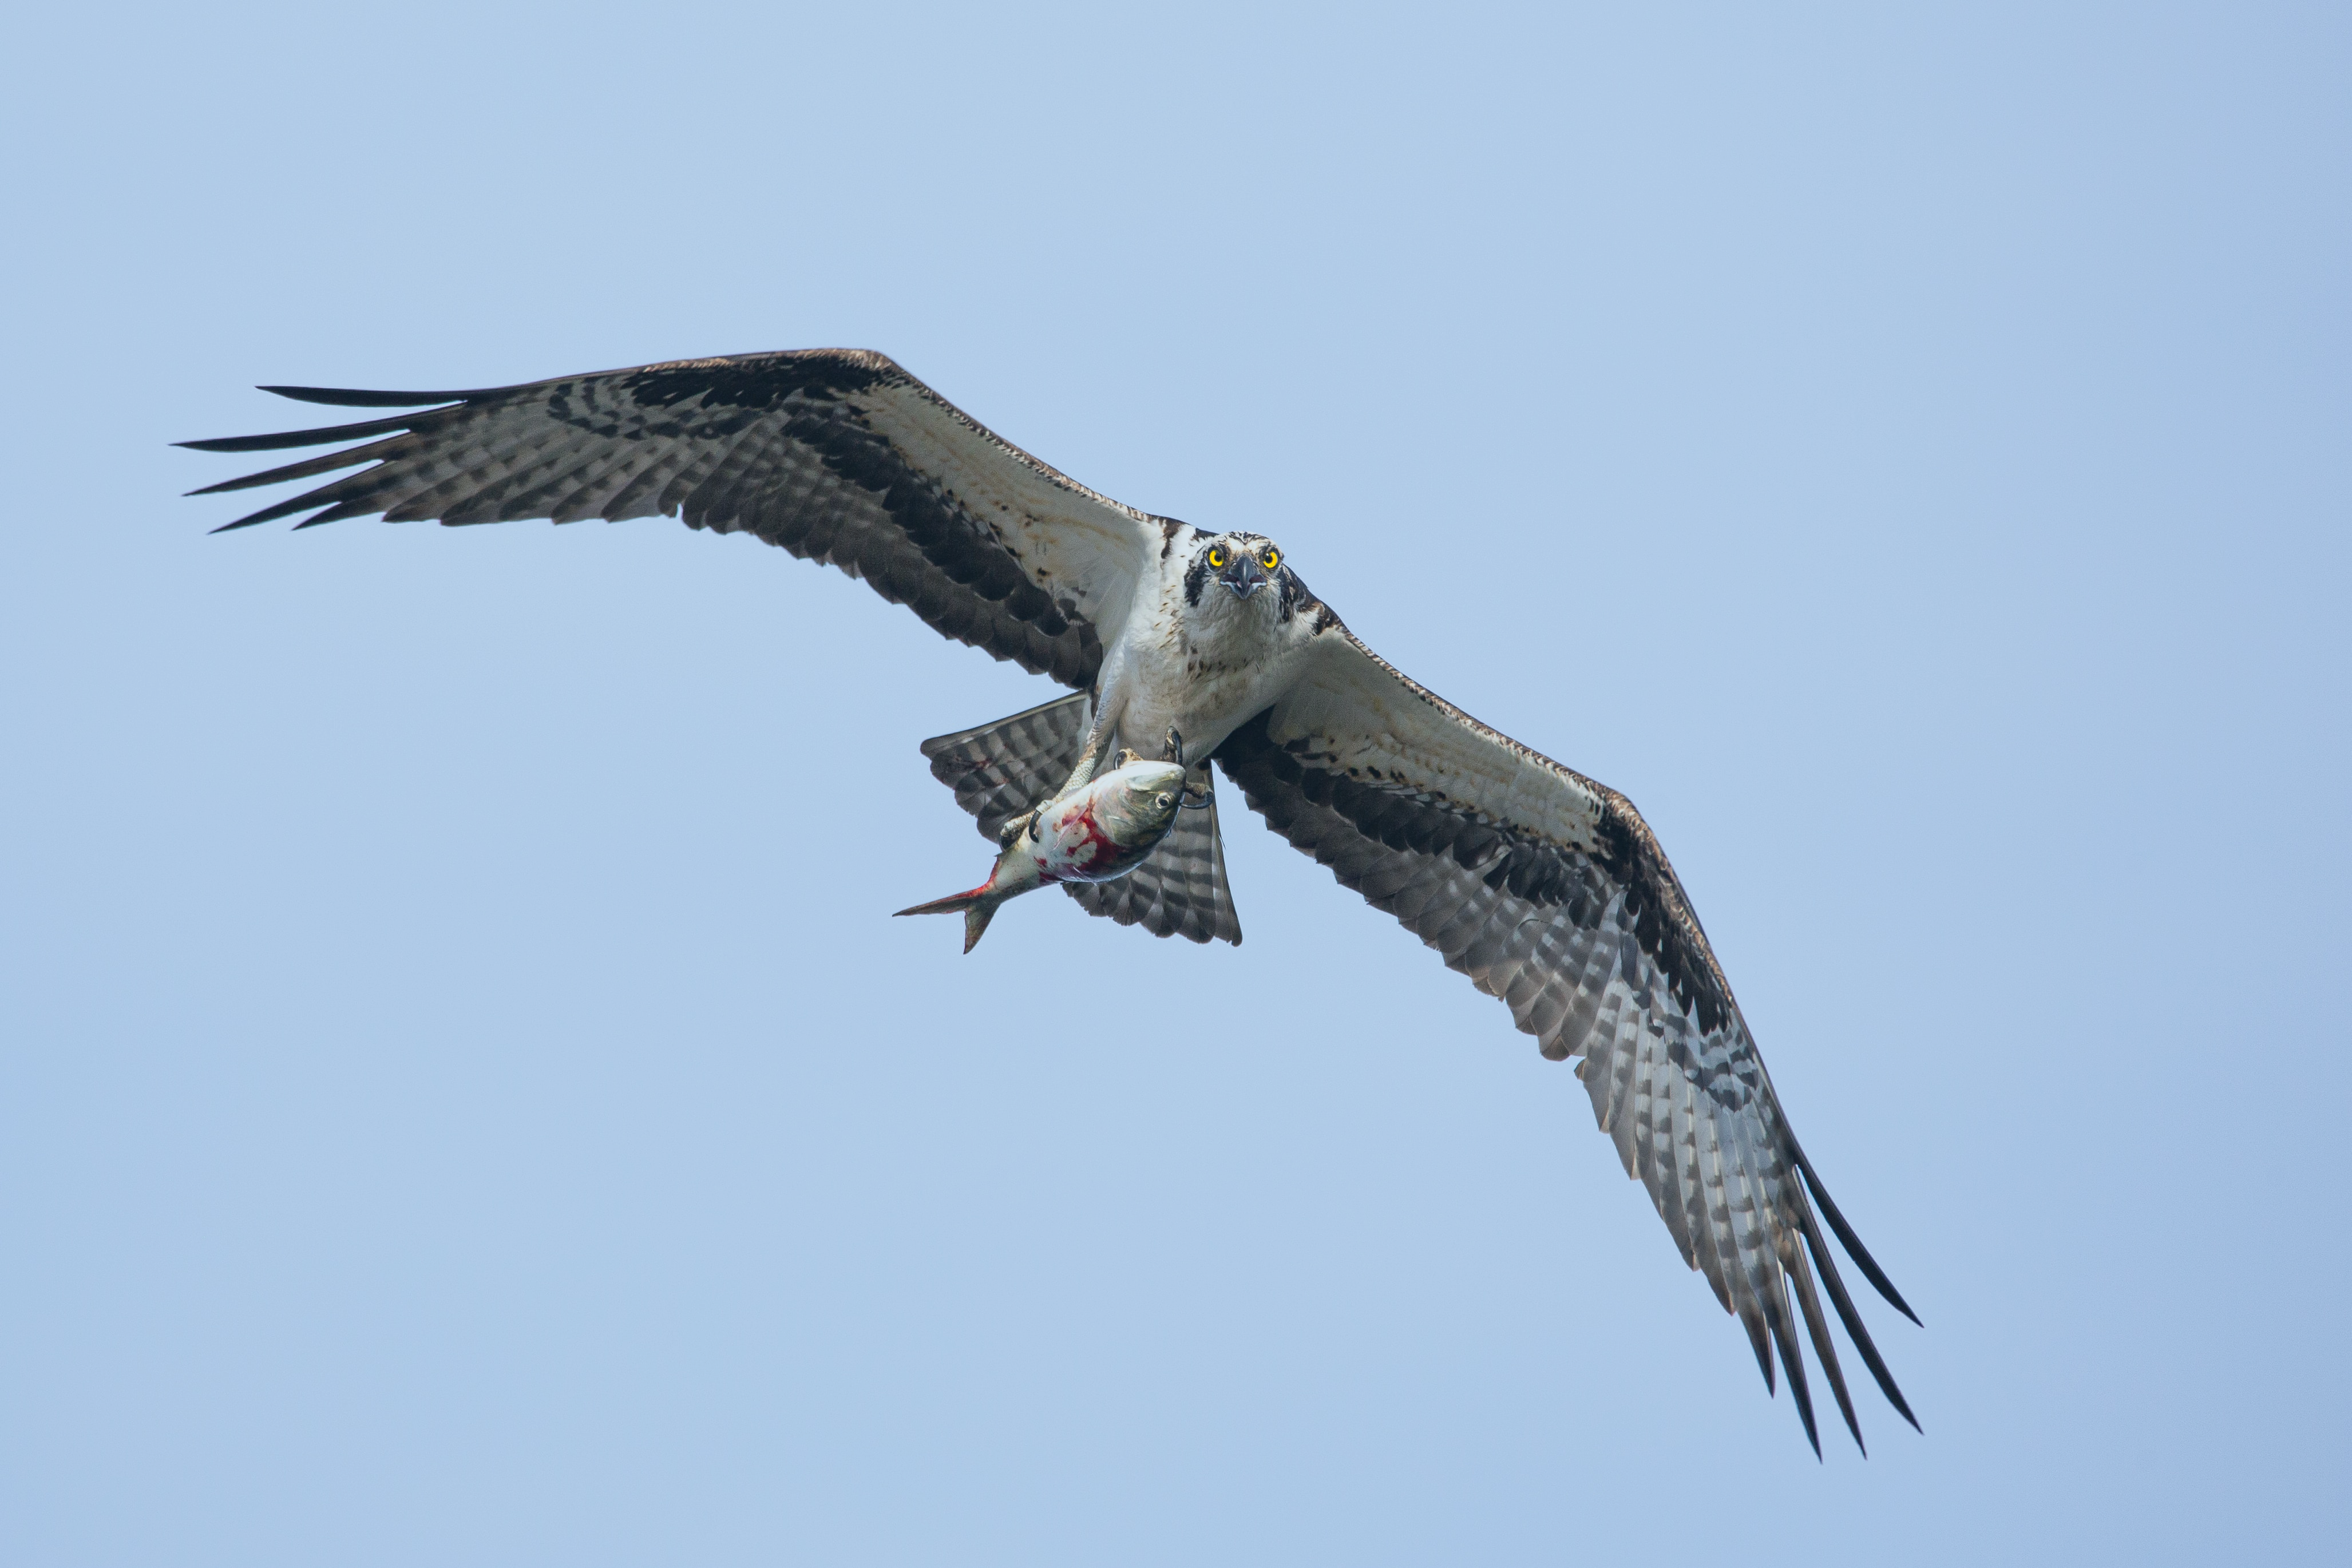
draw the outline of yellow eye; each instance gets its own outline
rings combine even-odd
[[[1265,552],[1260,560],[1260,564],[1268,571],[1274,570],[1279,563],[1279,552],[1270,546]]]
[[[1213,569],[1221,569],[1225,563],[1225,557],[1222,549],[1213,547],[1208,555],[1208,563]]]

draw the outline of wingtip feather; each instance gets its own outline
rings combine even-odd
[[[211,438],[172,443],[174,447],[210,453],[240,453],[278,450],[352,440],[415,428],[435,410],[423,413],[336,426],[237,437]]]
[[[1887,1402],[1916,1432],[1922,1429],[1860,1316],[1817,1225],[1809,1212],[1800,1215],[1804,1242],[1842,1323]]]
[[[1867,1458],[1867,1450],[1851,1396],[1828,1325],[1821,1308],[1817,1286],[1807,1265],[1803,1248],[1792,1247],[1790,1274],[1811,1342],[1829,1382],[1839,1411],[1858,1449]]]
[[[1801,1146],[1790,1140],[1790,1151],[1814,1201],[1818,1203],[1833,1233],[1871,1284],[1893,1306],[1917,1327],[1924,1324],[1866,1248],[1829,1194]]]
[[[1804,1368],[1801,1351],[1797,1345],[1783,1303],[1780,1310],[1770,1314],[1770,1322],[1788,1384],[1798,1411],[1809,1443],[1818,1462],[1822,1457],[1817,1420]]]
[[[258,390],[292,400],[316,404],[346,406],[407,407],[457,402],[482,395],[481,390],[408,391],[386,391],[270,384],[258,386]]]

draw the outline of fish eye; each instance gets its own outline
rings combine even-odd
[[[1155,805],[1160,808],[1166,808],[1171,805],[1173,798],[1172,795],[1163,791],[1155,797]]]
[[[1208,555],[1208,564],[1213,569],[1222,568],[1225,563],[1225,555],[1221,548],[1212,546]]]
[[[1265,551],[1260,559],[1260,564],[1268,571],[1274,570],[1278,564],[1280,559],[1279,551],[1269,545]]]

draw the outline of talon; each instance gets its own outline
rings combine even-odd
[[[1181,765],[1183,762],[1183,742],[1176,726],[1171,725],[1167,732],[1161,761]]]

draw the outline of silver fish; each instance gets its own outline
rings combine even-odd
[[[1168,833],[1183,802],[1185,770],[1180,763],[1132,760],[1045,804],[1013,826],[988,879],[972,889],[897,911],[898,915],[963,913],[966,953],[975,946],[998,909],[1004,901],[1046,884],[1109,881],[1136,868]]]

